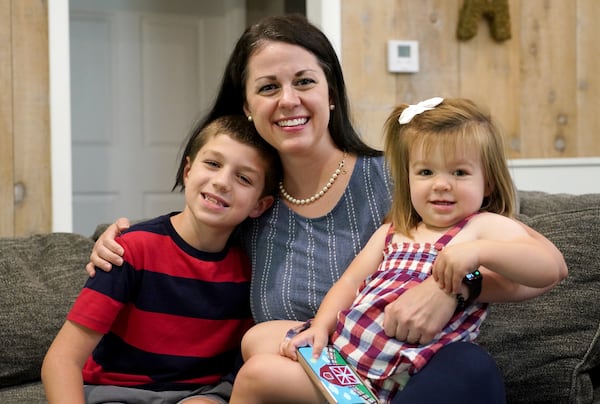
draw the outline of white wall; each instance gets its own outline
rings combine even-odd
[[[512,176],[518,189],[525,190],[537,190],[552,193],[570,193],[574,194],[595,193],[600,193],[600,157],[594,158],[572,158],[550,159],[522,159],[509,161]]]

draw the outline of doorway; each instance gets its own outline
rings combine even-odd
[[[180,147],[195,117],[208,106],[215,92],[227,57],[235,40],[245,28],[245,6],[243,0],[230,0],[222,2],[203,2],[184,0],[157,1],[145,0],[112,1],[70,0],[71,136],[73,179],[73,232],[91,235],[98,223],[112,222],[121,215],[135,220],[153,217],[183,208],[183,196],[178,192],[171,192],[177,168]]]
[[[171,192],[182,141],[195,118],[209,105],[230,50],[245,26],[263,15],[290,12],[303,12],[329,36],[339,55],[340,43],[339,21],[340,15],[340,0],[302,0],[227,0],[220,2],[199,2],[195,0],[126,0],[49,0],[51,72],[52,202],[53,230],[91,234],[98,223],[113,222],[119,215],[139,220],[182,208],[183,200],[180,194]],[[186,72],[195,76],[185,81],[174,75],[173,70]],[[177,43],[179,50],[166,50],[167,57],[161,57],[166,43]],[[210,56],[191,62],[193,52],[199,55],[211,50]],[[133,195],[126,196],[111,182],[120,183]],[[230,29],[225,32],[214,26],[218,21]],[[127,41],[116,40],[123,33],[130,35]],[[124,101],[111,99],[126,94]],[[192,32],[205,33],[192,39]],[[213,45],[217,42],[224,44],[221,49]],[[130,43],[136,40],[144,39],[144,43]],[[210,37],[208,45],[202,40]],[[129,57],[132,63],[123,64]],[[182,61],[176,64],[171,59]]]

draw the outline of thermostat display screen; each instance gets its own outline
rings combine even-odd
[[[398,56],[401,57],[410,57],[411,53],[411,49],[410,46],[403,45],[399,45],[397,49],[398,49]]]

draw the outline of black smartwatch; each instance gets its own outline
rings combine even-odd
[[[457,310],[461,310],[465,308],[474,302],[479,296],[481,292],[482,284],[482,273],[477,269],[472,272],[467,273],[463,279],[463,283],[467,286],[469,293],[468,299],[464,299],[464,297],[459,293],[456,297],[458,305],[457,306]]]

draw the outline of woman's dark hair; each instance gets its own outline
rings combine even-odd
[[[190,133],[177,174],[174,189],[183,185],[183,171],[185,164],[185,156],[189,154],[189,148],[195,136],[209,123],[220,116],[229,115],[244,114],[245,94],[245,85],[247,77],[247,67],[250,56],[266,41],[277,41],[299,46],[314,54],[325,74],[331,99],[335,107],[331,114],[329,130],[335,145],[342,150],[360,155],[375,156],[381,155],[381,151],[372,148],[363,142],[350,120],[350,109],[341,67],[335,51],[326,36],[303,16],[299,14],[288,14],[279,16],[270,16],[247,28],[238,41],[227,64],[218,93],[211,109],[201,120],[197,122]]]

